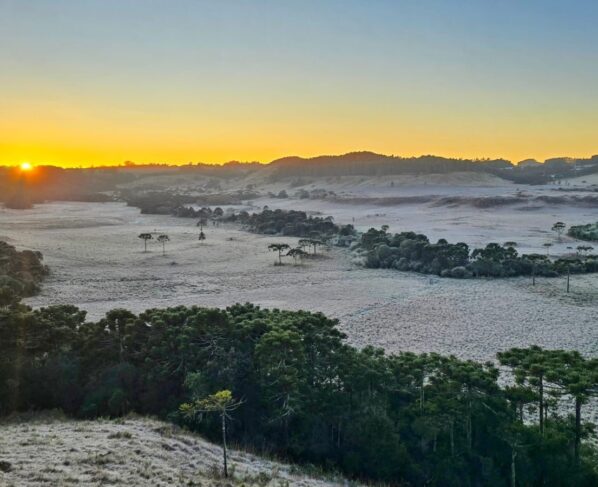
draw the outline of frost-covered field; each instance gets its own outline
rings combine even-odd
[[[103,420],[77,421],[45,418],[42,417],[0,424],[0,485],[8,487],[84,485],[88,486],[119,485],[132,487],[163,486],[237,485],[325,487],[344,484],[306,476],[289,466],[237,451],[230,452],[229,463],[232,479],[225,480],[220,477],[222,457],[222,449],[196,436],[182,431],[166,423],[146,418],[127,418],[115,421]]]
[[[322,258],[299,265],[274,266],[276,256],[266,248],[270,242],[296,243],[298,239],[255,235],[228,225],[206,227],[207,240],[200,244],[195,220],[153,215],[141,215],[138,210],[118,203],[49,203],[27,211],[0,210],[0,238],[20,247],[41,250],[51,271],[39,295],[26,301],[34,307],[63,303],[74,304],[88,311],[89,319],[98,319],[111,308],[122,307],[138,312],[154,307],[189,305],[225,307],[237,302],[252,302],[262,306],[319,311],[338,319],[351,344],[380,346],[392,352],[407,350],[419,352],[432,351],[480,360],[493,360],[497,351],[535,344],[549,348],[575,349],[592,356],[598,356],[598,275],[572,276],[572,293],[565,294],[565,279],[539,279],[535,288],[527,278],[483,280],[455,280],[394,271],[363,269],[354,263],[348,250],[332,249]],[[452,209],[451,219],[443,220],[435,209],[421,204],[405,229],[417,222],[418,230],[454,241],[461,239],[472,243],[468,236],[475,235],[483,242],[516,240],[533,250],[541,239],[535,240],[534,233],[555,220],[595,218],[596,214],[580,216],[571,208],[548,208],[535,213],[534,218],[524,218],[504,207],[493,214],[469,208]],[[357,221],[367,221],[369,209],[319,203],[323,215],[335,211],[338,222],[355,213]],[[136,237],[143,232],[163,232],[171,236],[164,255],[158,242],[151,240],[148,253],[143,252],[143,242]],[[313,200],[281,201],[291,206],[317,205]],[[548,230],[542,237],[557,243]],[[566,239],[559,248],[577,244]],[[381,214],[389,209],[371,209]],[[392,208],[396,212],[405,212],[405,208]],[[509,225],[497,225],[501,219]]]
[[[338,319],[352,344],[382,346],[388,350],[434,351],[483,360],[492,359],[497,351],[530,344],[577,349],[589,355],[598,355],[598,275],[573,276],[571,294],[565,294],[565,279],[540,279],[534,288],[526,278],[499,280],[452,280],[387,270],[364,269],[354,264],[347,250],[333,249],[323,258],[299,265],[274,266],[276,256],[267,250],[268,243],[282,241],[294,244],[298,239],[253,235],[232,226],[206,227],[207,240],[201,244],[197,239],[198,230],[193,220],[162,216],[140,215],[138,210],[121,204],[51,203],[25,211],[0,210],[0,237],[19,247],[41,250],[51,271],[40,295],[27,300],[32,307],[71,302],[86,310],[90,319],[99,319],[109,308],[122,307],[138,312],[153,307],[191,305],[224,307],[236,302],[252,302],[263,306],[320,311]],[[136,237],[140,232],[166,232],[170,237],[165,257],[158,242],[150,241],[148,254],[143,252],[143,243]]]

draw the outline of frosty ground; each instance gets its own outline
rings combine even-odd
[[[565,293],[565,278],[539,279],[535,287],[528,278],[457,280],[386,270],[366,269],[358,265],[348,249],[333,248],[318,259],[295,266],[288,258],[285,266],[275,266],[276,256],[266,248],[273,242],[298,243],[296,238],[255,235],[233,225],[207,226],[205,242],[199,242],[196,220],[139,213],[138,209],[119,203],[92,203],[58,202],[39,205],[30,210],[0,210],[0,238],[20,248],[40,250],[51,270],[40,295],[26,301],[33,307],[72,303],[87,311],[89,320],[100,319],[107,310],[119,307],[141,312],[149,308],[188,305],[225,307],[238,302],[250,302],[266,307],[319,311],[337,319],[351,344],[380,346],[389,351],[439,352],[477,360],[493,360],[497,351],[534,344],[549,348],[575,349],[589,356],[598,356],[598,275],[573,276],[569,295]],[[569,253],[580,243],[564,236],[561,242],[550,228],[559,219],[570,225],[598,220],[597,211],[593,206],[567,204],[549,205],[536,197],[561,193],[553,187],[516,186],[495,178],[453,180],[442,183],[431,178],[390,186],[386,180],[348,181],[327,185],[338,193],[339,201],[288,198],[282,199],[264,196],[236,207],[257,210],[265,206],[298,209],[333,217],[337,223],[352,223],[361,230],[387,223],[392,231],[414,230],[429,235],[431,239],[445,238],[450,242],[464,241],[474,247],[493,242],[516,241],[521,252],[545,252],[544,243],[552,243],[551,254]],[[529,196],[520,203],[479,208],[471,204],[437,205],[437,197],[457,196],[467,199],[510,196],[525,193]],[[388,205],[358,199],[397,195],[433,196],[435,201]],[[147,254],[138,235],[144,232],[167,233],[170,237],[165,256],[156,240],[150,241]]]
[[[0,485],[8,487],[50,485],[54,486],[73,485],[99,486],[104,485],[119,485],[132,487],[185,485],[190,486],[265,486],[330,487],[347,483],[323,480],[305,475],[293,467],[234,450],[230,452],[229,467],[233,478],[221,479],[222,449],[194,435],[184,432],[171,425],[152,419],[131,417],[113,421],[106,420],[76,421],[43,416],[0,423],[3,432],[0,438]]]
[[[319,311],[338,319],[352,344],[381,346],[389,350],[437,351],[480,360],[492,359],[497,351],[530,344],[577,349],[589,355],[598,355],[598,279],[595,275],[573,276],[571,295],[564,293],[565,279],[541,279],[534,288],[527,278],[495,280],[452,280],[394,271],[365,269],[355,264],[347,250],[334,248],[322,258],[299,265],[274,266],[275,255],[267,249],[268,243],[280,241],[295,245],[298,239],[255,235],[232,226],[208,227],[206,243],[198,242],[195,221],[165,216],[141,215],[137,209],[118,204],[50,203],[23,212],[4,210],[0,213],[0,237],[19,247],[41,250],[52,272],[39,295],[26,301],[34,307],[63,303],[74,304],[86,310],[90,319],[98,319],[111,308],[122,307],[138,313],[148,308],[181,305],[217,306],[224,307],[237,302],[251,302],[262,306]],[[138,234],[147,231],[167,233],[171,238],[164,257],[159,243],[151,240],[148,253],[144,253]]]

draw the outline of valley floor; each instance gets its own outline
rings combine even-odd
[[[528,278],[457,280],[386,270],[366,269],[355,264],[347,249],[333,249],[296,267],[289,258],[285,266],[275,266],[276,255],[266,249],[271,242],[285,242],[295,246],[298,239],[250,234],[234,226],[209,226],[204,229],[208,239],[202,243],[197,240],[198,230],[193,219],[140,214],[138,209],[115,203],[49,203],[26,211],[0,210],[0,239],[18,247],[40,250],[51,271],[39,295],[25,302],[35,307],[57,304],[74,304],[87,311],[89,319],[98,320],[108,310],[120,307],[139,313],[148,308],[181,305],[225,307],[238,302],[251,302],[264,307],[319,311],[339,320],[339,325],[353,345],[382,347],[389,351],[437,352],[475,360],[492,360],[498,351],[535,344],[547,348],[575,349],[589,356],[598,356],[598,275],[572,276],[572,293],[565,294],[565,278],[539,279],[535,287]],[[149,252],[143,252],[143,243],[137,236],[143,232],[167,233],[171,239],[163,256],[161,246],[154,239],[149,242]],[[528,219],[521,226],[503,230],[503,240],[523,238]],[[549,221],[561,215],[543,214],[542,219]],[[485,226],[492,226],[491,215],[486,215]],[[475,222],[465,225],[473,233]]]

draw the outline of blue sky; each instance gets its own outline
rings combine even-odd
[[[0,130],[6,134],[0,141],[0,163],[26,158],[68,164],[118,163],[124,159],[185,161],[189,160],[266,159],[294,153],[308,155],[366,149],[407,155],[432,152],[465,157],[502,156],[514,159],[566,154],[583,155],[598,151],[598,39],[598,1],[294,1],[32,1],[0,0]]]

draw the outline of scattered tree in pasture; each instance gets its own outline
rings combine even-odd
[[[147,242],[153,238],[151,233],[142,233],[137,237],[144,241],[144,252],[147,252]]]
[[[561,242],[562,240],[562,235],[565,230],[566,226],[567,225],[563,222],[558,222],[554,223],[553,227],[552,225],[552,230],[556,232],[558,237],[558,241]]]
[[[291,247],[287,244],[283,243],[273,243],[268,246],[269,250],[278,252],[278,265],[282,265],[282,252],[290,248]]]
[[[310,239],[299,239],[298,243],[298,247],[302,249],[308,248],[311,246]]]
[[[298,247],[297,248],[293,248],[288,251],[286,255],[290,256],[294,259],[295,263],[296,265],[298,261],[300,264],[302,260],[305,256],[309,255],[305,252],[305,251]]]
[[[157,237],[157,241],[162,244],[163,250],[163,255],[165,255],[165,246],[168,241],[170,241],[170,240],[169,236],[165,234],[162,234]]]
[[[317,253],[317,247],[323,245],[324,243],[322,240],[318,239],[310,239],[310,242],[312,246],[314,255],[318,254]]]
[[[580,245],[576,247],[577,253],[578,255],[583,256],[590,254],[594,249],[592,246],[586,245]]]

